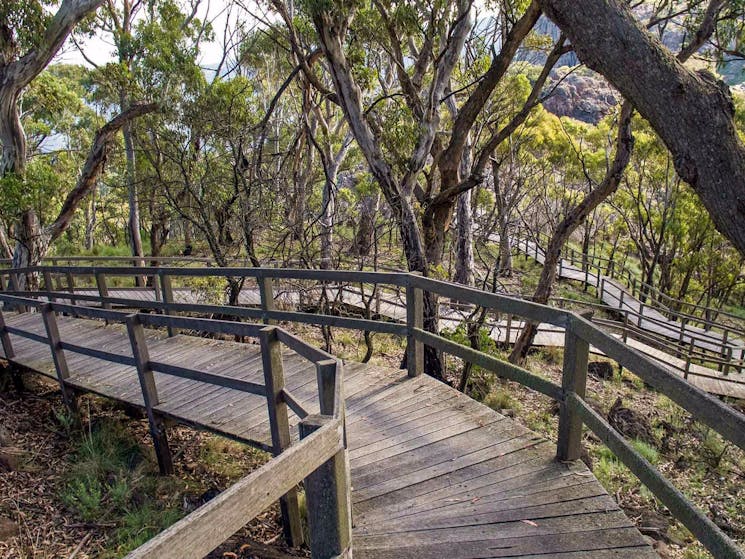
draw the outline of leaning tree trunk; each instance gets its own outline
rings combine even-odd
[[[672,153],[677,174],[694,189],[707,209],[716,227],[741,253],[745,255],[745,205],[742,194],[745,190],[745,146],[740,139],[734,121],[734,104],[728,87],[705,70],[694,71],[681,64],[692,49],[682,51],[677,60],[661,42],[646,30],[634,16],[627,2],[619,0],[538,0],[544,12],[569,38],[580,60],[593,70],[605,76],[650,124]]]
[[[323,208],[320,220],[321,231],[320,240],[321,249],[320,254],[320,269],[331,269],[333,262],[333,231],[335,211],[335,197],[334,186],[331,179],[327,177],[323,190],[323,198],[322,202]]]
[[[136,172],[136,166],[134,145],[130,123],[126,123],[123,129],[126,161],[126,177],[129,208],[128,229],[131,246],[132,256],[142,258],[144,254],[140,230],[140,222],[139,195],[135,176]],[[144,284],[142,277],[136,275],[136,285],[142,287]],[[144,266],[144,260],[137,260],[135,266]],[[122,103],[122,109],[124,112],[126,104]]]
[[[630,103],[624,102],[621,109],[616,144],[616,152],[612,164],[602,182],[584,197],[578,205],[571,209],[557,227],[546,249],[545,260],[533,298],[534,302],[546,304],[551,296],[562,248],[576,228],[582,224],[593,210],[618,188],[625,169],[629,161],[633,147],[633,137],[631,131],[631,124],[633,109]],[[522,363],[534,341],[538,328],[538,323],[528,322],[518,338],[508,360],[514,363]]]
[[[16,231],[17,244],[14,252],[13,266],[17,268],[37,265],[42,259],[51,244],[69,228],[76,210],[95,186],[99,177],[102,172],[114,142],[114,138],[123,125],[135,118],[153,111],[157,108],[157,104],[141,104],[135,105],[113,118],[97,132],[75,187],[67,196],[55,221],[43,228],[36,213],[32,208],[23,212]],[[25,280],[21,276],[22,290],[28,281],[29,287],[35,287],[36,277],[30,277]]]
[[[25,133],[22,126],[18,109],[19,90],[0,87],[0,144],[2,148],[2,158],[0,162],[0,177],[13,173],[20,177],[24,174],[26,158],[26,142]],[[4,77],[0,73],[0,78]]]
[[[364,257],[368,256],[373,245],[375,230],[375,221],[380,202],[380,194],[364,195],[358,204],[359,219],[357,225],[357,229],[353,246],[356,255]]]
[[[508,221],[500,224],[499,241],[499,264],[497,274],[500,277],[511,277],[513,265],[512,262],[512,251],[510,237],[510,229]]]
[[[46,252],[50,241],[49,235],[42,230],[40,222],[35,210],[30,209],[23,212],[17,227],[16,242],[12,263],[12,268],[28,268],[38,265]],[[38,288],[38,279],[37,274],[18,274],[18,290],[34,290]]]

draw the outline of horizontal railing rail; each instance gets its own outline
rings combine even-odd
[[[333,557],[348,551],[351,540],[351,526],[347,470],[337,466],[346,462],[343,395],[343,368],[339,360],[278,327],[188,316],[137,314],[104,308],[111,303],[104,296],[98,300],[100,308],[46,300],[52,295],[62,298],[70,294],[57,292],[38,293],[30,291],[25,298],[0,292],[0,300],[6,313],[8,306],[41,312],[47,335],[6,324],[4,313],[0,310],[0,338],[6,358],[13,361],[15,357],[11,335],[50,345],[57,378],[66,404],[76,413],[75,390],[77,386],[67,365],[66,353],[75,353],[136,368],[158,462],[163,473],[173,473],[172,461],[161,417],[155,373],[197,381],[260,396],[266,399],[272,444],[269,448],[275,456],[267,464],[132,553],[127,557],[152,559],[166,557],[199,559],[221,544],[237,530],[279,498],[286,538],[293,545],[301,544],[303,536],[296,486],[305,480],[307,506],[312,517],[310,529],[313,557]],[[261,344],[264,384],[169,363],[150,356],[144,327],[176,329],[258,338]],[[56,316],[61,314],[127,325],[132,354],[123,354],[68,342],[61,338]],[[285,386],[280,344],[314,364],[316,369],[319,414],[311,415],[298,398]],[[299,417],[300,443],[291,444],[288,408]],[[218,515],[221,521],[216,525],[211,524]]]
[[[685,409],[697,420],[706,424],[728,441],[745,450],[745,416],[714,397],[697,388],[665,366],[635,350],[577,313],[426,277],[416,274],[369,272],[240,268],[158,268],[150,271],[161,280],[180,277],[255,278],[261,295],[261,317],[266,322],[279,319],[294,320],[304,314],[285,311],[276,315],[271,279],[288,279],[321,282],[381,284],[405,289],[406,324],[395,324],[395,334],[407,336],[407,363],[410,377],[424,373],[423,350],[425,344],[526,386],[559,402],[560,409],[557,457],[562,460],[579,459],[583,425],[598,435],[641,480],[702,543],[718,557],[745,557],[735,543],[700,510],[679,494],[671,491],[671,485],[660,472],[644,463],[643,458],[584,401],[589,347],[593,346]],[[444,338],[423,327],[423,301],[425,292],[535,322],[551,324],[565,329],[564,363],[561,385],[490,355]],[[98,304],[103,307],[114,305],[115,299],[108,297],[105,279],[108,274],[143,274],[143,268],[107,268],[85,267],[81,273],[96,278],[99,291]],[[161,289],[164,300],[159,312],[198,312],[206,307],[190,305],[178,307],[168,300],[168,289]],[[41,267],[30,270],[48,277],[54,273],[66,276],[77,273],[74,267]],[[299,338],[275,329],[277,344],[280,338],[291,346],[300,343]],[[244,308],[209,305],[210,313],[218,308],[225,314],[246,312]],[[333,409],[343,411],[342,391],[336,384]],[[340,321],[345,327],[371,329],[371,321],[361,322]],[[330,368],[318,361],[318,382],[330,375]],[[17,306],[33,306],[35,299],[26,297],[14,300]],[[151,323],[160,327],[169,325],[162,313]],[[75,295],[57,291],[46,291],[44,297]],[[0,332],[4,341],[9,331],[3,322]],[[314,349],[306,355],[312,359],[323,356]],[[187,323],[170,323],[182,329]],[[95,300],[87,300],[85,304],[95,304]],[[157,307],[158,301],[146,302]],[[302,420],[307,423],[311,415]]]

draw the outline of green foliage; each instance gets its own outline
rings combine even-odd
[[[519,410],[519,404],[508,390],[498,388],[493,390],[484,398],[483,403],[494,410],[498,412],[505,409],[512,410]]]
[[[178,496],[178,486],[184,484],[178,480],[160,477],[149,453],[143,452],[138,443],[121,423],[107,419],[84,431],[75,443],[75,451],[69,461],[66,478],[59,492],[59,497],[64,505],[83,521],[102,523],[117,521],[102,557],[118,557],[140,545],[183,516]]]
[[[46,8],[54,2],[31,0],[4,0],[0,5],[0,25],[11,35],[0,40],[0,49],[4,50],[10,47],[13,53],[17,57],[39,45],[44,36],[44,32],[51,18]]]

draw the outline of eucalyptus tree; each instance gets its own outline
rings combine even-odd
[[[116,60],[101,66],[89,61],[95,68],[92,79],[96,85],[96,100],[124,112],[133,104],[151,100],[166,105],[173,102],[183,93],[185,84],[202,78],[196,62],[201,40],[210,37],[210,27],[195,17],[201,0],[113,0],[108,2],[95,18],[82,27],[80,35],[95,33],[100,37],[107,38],[114,44]],[[125,177],[129,208],[128,233],[133,256],[144,256],[141,235],[140,188],[138,178],[135,131],[131,122],[123,127],[124,151],[126,160]],[[157,244],[162,238],[158,230],[164,226],[161,222],[153,228],[151,239],[157,242],[153,252],[158,253],[160,248]],[[154,193],[150,192],[149,204],[156,212],[153,218],[157,221],[162,213],[154,205]]]
[[[534,301],[546,304],[551,294],[561,250],[572,233],[599,205],[618,189],[633,148],[631,125],[635,106],[648,121],[673,153],[677,173],[698,192],[716,224],[727,228],[724,232],[735,233],[739,227],[731,222],[733,215],[723,220],[714,211],[715,206],[720,206],[721,198],[713,195],[711,177],[703,178],[697,173],[712,166],[711,146],[698,145],[699,132],[692,128],[680,129],[668,119],[684,117],[690,123],[701,117],[685,111],[708,112],[712,121],[707,133],[719,126],[718,140],[727,144],[724,157],[729,159],[725,166],[738,167],[745,188],[745,149],[736,132],[733,119],[734,109],[731,98],[727,102],[727,117],[720,113],[722,96],[727,97],[726,87],[717,86],[715,97],[703,87],[697,89],[693,80],[678,84],[678,92],[672,92],[670,82],[662,83],[659,75],[646,75],[647,65],[667,64],[666,71],[673,67],[681,80],[695,76],[682,65],[702,48],[715,31],[720,17],[744,17],[737,7],[732,14],[725,1],[709,0],[702,14],[689,23],[693,31],[684,42],[676,45],[678,51],[675,57],[662,43],[667,21],[681,13],[691,15],[698,3],[680,2],[660,2],[644,29],[628,5],[608,1],[584,14],[597,16],[597,26],[616,25],[611,34],[617,38],[620,27],[632,35],[633,49],[639,57],[624,68],[609,66],[606,59],[598,64],[597,50],[589,49],[584,40],[591,35],[594,41],[601,40],[598,35],[579,30],[571,24],[577,21],[562,2],[540,2],[549,15],[568,34],[576,48],[578,40],[583,48],[579,58],[594,70],[603,69],[608,80],[619,89],[626,99],[621,105],[615,142],[615,153],[603,179],[563,219],[548,242],[541,276],[534,294]],[[671,107],[663,107],[649,91],[639,92],[639,83],[627,88],[636,78],[632,76],[640,63],[645,65],[646,87],[656,86],[665,89],[668,103],[677,102],[681,91],[688,91],[686,99],[694,101],[681,111],[677,109],[661,117]],[[518,362],[524,359],[537,333],[537,324],[528,322],[521,333],[510,356],[511,361]],[[704,70],[698,74],[702,87],[712,76]],[[745,255],[745,227],[743,229],[740,249]],[[662,72],[668,80],[675,79],[674,73]],[[674,143],[670,133],[674,127],[676,131]],[[739,239],[729,236],[737,247]],[[718,182],[725,180],[725,175],[719,175]]]
[[[314,76],[310,81],[341,106],[358,146],[382,192],[398,226],[408,269],[429,275],[441,267],[445,243],[459,196],[484,181],[492,152],[526,119],[537,104],[551,68],[566,50],[563,39],[551,50],[544,69],[523,106],[489,136],[482,136],[468,170],[463,164],[470,150],[469,137],[498,85],[504,79],[518,50],[541,14],[537,3],[500,3],[501,16],[475,27],[472,1],[464,0],[453,3],[375,2],[371,5],[345,5],[323,2],[306,2],[302,7],[315,28],[333,87],[330,91],[311,70],[302,70]],[[468,37],[489,27],[486,40],[494,55],[487,56],[484,71],[470,83],[453,82]],[[425,299],[425,328],[437,330],[437,302],[430,293]],[[278,0],[272,3],[283,17],[291,36],[297,36],[294,22],[287,15],[288,9]],[[426,355],[428,372],[441,377],[441,364],[433,350]],[[453,95],[456,101],[447,116],[445,100]],[[310,58],[302,49],[296,56],[300,61]]]
[[[619,0],[540,0],[540,5],[548,16],[566,33],[579,57],[586,65],[605,76],[651,125],[671,152],[678,175],[694,189],[709,212],[717,229],[745,255],[745,206],[742,202],[742,193],[745,189],[745,148],[734,126],[734,106],[729,89],[706,70],[696,71],[687,67],[639,22],[627,3]],[[692,32],[690,44],[701,43],[701,37],[727,37],[721,47],[727,49],[734,45],[734,52],[740,56],[744,21],[742,1],[726,2],[720,0],[709,0],[697,24],[702,33]],[[699,48],[687,48],[685,44],[681,55],[696,52]]]
[[[0,120],[0,140],[3,150],[0,172],[3,192],[7,200],[16,193],[33,191],[37,186],[26,177],[28,154],[25,132],[21,123],[19,102],[25,89],[46,67],[61,47],[75,26],[101,4],[102,0],[64,0],[54,15],[48,14],[45,3],[31,0],[3,2],[0,8],[0,107],[2,114]],[[56,217],[49,223],[42,223],[34,207],[26,202],[20,204],[9,219],[15,222],[13,228],[16,244],[13,260],[14,267],[22,267],[37,264],[53,241],[69,227],[74,213],[95,184],[113,147],[117,132],[132,119],[154,110],[155,106],[148,104],[137,104],[113,118],[96,133],[74,187],[69,190]],[[27,279],[22,277],[22,288]]]

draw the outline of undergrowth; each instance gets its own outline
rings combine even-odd
[[[118,557],[142,544],[184,515],[183,508],[177,497],[187,489],[187,483],[173,476],[166,477],[160,476],[149,452],[142,448],[126,426],[110,418],[104,418],[73,437],[73,452],[68,461],[68,469],[59,491],[59,497],[66,507],[85,523],[112,527],[107,548],[99,557]]]

